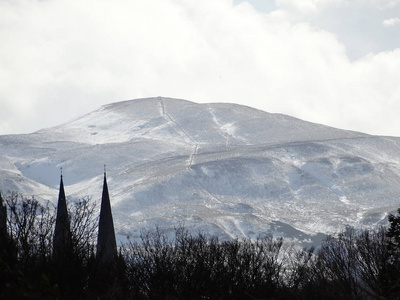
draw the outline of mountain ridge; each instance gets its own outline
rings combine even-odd
[[[397,208],[400,189],[397,184],[400,178],[400,138],[374,136],[312,123],[281,114],[272,114],[245,106],[223,103],[196,104],[190,101],[161,97],[115,102],[64,124],[25,135],[0,136],[0,187],[40,197],[54,202],[58,182],[59,168],[63,167],[66,192],[71,199],[91,195],[98,198],[103,164],[107,164],[109,172],[109,188],[118,238],[122,242],[128,237],[137,238],[142,230],[157,225],[168,231],[182,221],[191,230],[201,230],[227,238],[246,236],[252,237],[265,232],[294,238],[301,241],[320,239],[322,233],[330,233],[341,230],[346,225],[362,227],[385,223],[385,214]]]

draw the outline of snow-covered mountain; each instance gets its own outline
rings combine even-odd
[[[372,226],[384,222],[387,214],[400,207],[400,138],[375,136],[337,129],[307,122],[285,115],[269,113],[244,106],[218,103],[198,104],[183,100],[158,97],[113,103],[66,124],[29,134],[0,136],[0,187],[3,192],[16,191],[55,203],[57,199],[60,169],[63,168],[65,190],[70,199],[92,196],[94,201],[100,201],[102,184],[103,164],[107,164],[107,175],[116,231],[120,242],[127,236],[137,238],[143,229],[154,229],[155,225],[169,231],[181,224],[188,228],[218,235],[222,238],[237,237],[253,237],[266,232],[295,238],[301,241],[318,241],[324,233],[336,232],[348,225],[359,227]]]

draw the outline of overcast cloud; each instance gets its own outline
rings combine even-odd
[[[160,96],[181,98],[197,102],[232,102],[252,106],[266,111],[288,114],[302,119],[332,126],[375,134],[400,136],[400,0],[254,0],[250,1],[228,0],[116,0],[112,1],[100,0],[0,0],[0,134],[32,132],[41,128],[57,125],[91,111],[107,103],[143,97]]]

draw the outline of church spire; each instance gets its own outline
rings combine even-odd
[[[62,172],[61,174],[60,179],[59,198],[58,196],[57,212],[55,228],[53,243],[53,257],[62,257],[65,252],[70,249],[71,236],[70,225],[65,195]]]
[[[111,207],[105,169],[104,171],[104,177],[102,199],[101,204],[99,224],[98,234],[97,249],[97,256],[104,261],[110,261],[117,257],[117,248],[114,228]]]

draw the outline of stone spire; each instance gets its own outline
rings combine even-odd
[[[100,213],[99,225],[98,232],[97,251],[97,255],[101,260],[106,261],[111,261],[117,257],[117,248],[114,228],[111,208],[109,195],[107,182],[106,177],[106,172],[104,172],[104,178],[102,198]]]
[[[63,181],[63,176],[61,175],[58,201],[56,221],[54,234],[53,245],[53,256],[58,257],[62,259],[65,254],[70,250],[71,244],[71,236],[70,225],[65,195]]]

